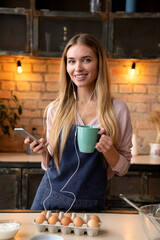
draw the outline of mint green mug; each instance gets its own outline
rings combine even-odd
[[[85,153],[90,153],[94,152],[96,143],[97,141],[99,128],[95,126],[89,126],[83,125],[79,125],[78,128],[78,134],[77,132],[78,139],[78,143],[79,151]]]

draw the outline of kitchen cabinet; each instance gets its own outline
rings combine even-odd
[[[127,13],[125,12],[127,0],[109,0],[110,4],[109,6],[108,35],[108,39],[107,54],[109,58],[126,58],[149,59],[155,59],[160,57],[160,33],[159,29],[160,23],[160,1],[154,0],[153,1],[147,0],[140,0],[136,1],[135,8],[135,12]]]
[[[160,33],[159,29],[160,23],[160,7],[158,2],[152,1],[151,5],[150,12],[145,12],[150,8],[146,7],[148,3],[143,4],[145,0],[138,1],[137,13],[125,13],[125,0],[100,0],[101,5],[96,13],[90,12],[90,0],[82,0],[80,4],[72,0],[66,1],[62,0],[56,1],[46,0],[48,1],[26,0],[24,2],[17,0],[12,1],[10,0],[0,2],[0,28],[2,32],[0,42],[0,55],[20,55],[54,57],[61,57],[65,44],[74,34],[81,32],[87,32],[92,34],[102,42],[106,51],[107,57],[112,58],[124,58],[155,59],[160,57]]]
[[[32,168],[32,169],[28,168],[16,167],[1,167],[0,170],[0,193],[1,191],[0,198],[0,209],[30,209],[31,206],[38,187],[42,177],[44,175],[44,171],[40,168],[36,169]]]
[[[107,198],[107,207],[110,209],[130,208],[130,206],[125,202],[119,198],[119,194],[124,194],[128,198],[134,202],[139,207],[143,205],[151,204],[155,203],[155,204],[160,202],[160,190],[159,186],[160,178],[160,165],[151,166],[147,165],[133,165],[131,164],[130,168],[127,174],[123,177],[115,176],[109,181],[109,184]]]
[[[21,205],[21,170],[18,168],[0,168],[0,209],[12,209],[19,208]]]
[[[24,1],[18,0],[1,0],[0,3],[0,9],[1,7],[6,8],[23,8],[28,9],[32,6],[31,5],[32,0],[31,1],[29,0],[22,0]]]
[[[0,153],[0,192],[1,190],[0,199],[0,209],[30,209],[32,203],[38,187],[42,178],[44,174],[44,170],[41,169],[41,157],[38,155],[28,155],[24,153]],[[130,205],[129,205],[119,197],[120,192],[121,193],[134,202],[139,206],[152,203],[160,203],[160,190],[159,186],[160,178],[160,157],[151,157],[148,155],[141,156],[136,156],[132,159],[129,171],[125,176],[121,177],[116,175],[108,181],[108,186],[106,196],[106,209],[131,209]]]
[[[71,37],[80,32],[85,33],[87,32],[93,35],[102,42],[104,46],[107,46],[107,39],[104,37],[107,36],[107,27],[108,23],[106,15],[100,14],[96,14],[92,15],[91,13],[74,12],[70,12],[38,11],[34,11],[33,36],[33,45],[34,55],[39,56],[51,56],[60,57],[65,46],[67,42]]]
[[[32,14],[31,10],[24,9],[4,8],[0,8],[0,29],[1,33],[0,42],[0,55],[31,55],[32,51],[31,45],[32,39]]]
[[[107,50],[109,58],[131,58],[146,59],[150,58],[151,59],[155,59],[160,57],[160,33],[159,29],[160,23],[160,13],[154,14],[143,13],[143,15],[140,13],[111,13],[109,19],[109,23],[108,30],[109,28],[108,42],[108,46]]]
[[[61,57],[64,47],[69,39],[74,35],[80,32],[86,33],[87,32],[93,35],[101,41],[107,51],[106,47],[107,47],[107,29],[108,23],[106,14],[99,13],[93,14],[89,12],[60,12],[45,10],[34,11],[30,9],[10,8],[0,8],[0,28],[2,33],[0,40],[0,55],[13,55],[36,56],[57,57]]]
[[[24,209],[30,209],[35,195],[38,187],[40,183],[41,179],[44,174],[44,171],[41,169],[37,169],[39,168],[32,169],[24,168],[22,171],[22,203],[21,208]]]

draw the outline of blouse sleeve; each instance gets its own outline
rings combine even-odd
[[[124,102],[117,99],[114,99],[114,103],[113,103],[115,110],[116,117],[118,125],[119,134],[116,142],[115,145],[116,150],[118,151],[120,155],[118,163],[113,167],[109,167],[108,170],[108,178],[110,178],[115,174],[121,176],[125,175],[128,171],[130,165],[130,161],[132,156],[131,154],[132,140],[132,127],[130,115],[129,110],[127,106]]]

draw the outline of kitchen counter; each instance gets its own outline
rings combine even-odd
[[[37,154],[33,155],[28,155],[25,153],[5,153],[1,152],[0,155],[0,164],[7,162],[8,163],[25,163],[23,164],[28,163],[28,164],[33,163],[33,165],[37,164],[37,166],[39,166],[41,162],[41,156]],[[160,165],[160,157],[155,157],[148,155],[136,155],[138,156],[133,156],[131,160],[131,166],[134,165]]]
[[[14,153],[16,152],[10,153],[2,153],[1,151],[0,156],[0,167],[25,167],[40,168],[41,166],[41,155],[38,154],[28,155],[25,153]]]
[[[141,225],[140,219],[138,214],[130,214],[100,213],[96,213],[100,218],[102,222],[99,233],[96,237],[90,237],[85,234],[80,236],[76,236],[74,233],[68,234],[65,235],[60,232],[56,233],[55,234],[60,236],[64,238],[64,240],[68,240],[72,239],[77,240],[112,240],[147,240],[147,238],[145,234]],[[33,219],[40,213],[28,213],[21,212],[17,213],[0,213],[0,220],[7,219],[15,219],[21,222],[21,227],[19,231],[16,235],[14,239],[17,240],[28,240],[32,237],[39,234],[43,234],[44,233],[39,233],[36,229],[33,223]],[[77,213],[77,215],[82,217],[85,215],[82,213]],[[50,234],[51,233],[45,232],[46,234]],[[94,213],[90,213],[91,216]]]
[[[41,155],[38,154],[28,155],[25,153],[17,153],[13,152],[13,153],[10,152],[6,153],[2,153],[1,151],[0,156],[0,162],[6,161],[9,162],[38,162],[36,163],[41,162]]]
[[[134,165],[134,164],[138,164],[141,165],[139,164],[145,165],[143,164],[150,165],[160,165],[160,157],[155,157],[148,155],[136,155],[138,156],[133,156],[131,160],[131,164]]]

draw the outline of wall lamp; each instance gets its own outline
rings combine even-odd
[[[21,65],[21,61],[19,59],[17,62],[17,71],[18,73],[22,73],[23,71]]]
[[[131,75],[134,75],[135,73],[136,63],[134,61],[132,64],[131,71]]]

